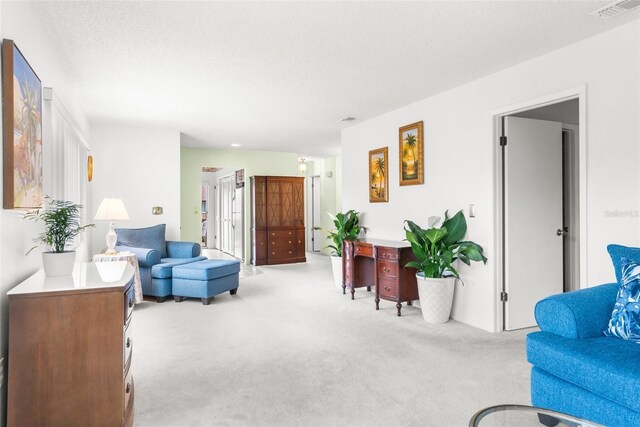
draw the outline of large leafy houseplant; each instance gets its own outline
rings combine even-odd
[[[455,260],[460,260],[469,266],[472,261],[481,261],[486,264],[487,259],[483,253],[483,248],[475,242],[463,240],[467,231],[466,220],[461,210],[450,218],[446,210],[442,224],[438,227],[439,219],[430,224],[428,229],[423,229],[412,221],[406,220],[405,232],[406,238],[410,243],[417,261],[410,261],[405,266],[417,268],[416,279],[422,314],[427,323],[444,323],[448,321],[451,311],[455,286],[454,278],[460,278],[459,274],[454,265]]]
[[[453,217],[449,217],[447,210],[444,215],[444,220],[440,227],[436,227],[438,220],[426,230],[409,220],[405,220],[406,225],[405,230],[406,238],[410,243],[417,260],[409,262],[407,266],[415,268],[427,278],[460,277],[453,264],[458,259],[469,266],[472,261],[481,261],[486,264],[487,260],[483,253],[483,248],[477,243],[462,240],[467,233],[467,223],[462,211],[457,212]]]
[[[32,240],[37,244],[26,253],[28,253],[39,246],[43,246],[49,249],[50,252],[57,253],[65,252],[67,244],[87,228],[94,227],[94,224],[80,226],[80,212],[82,206],[69,201],[55,200],[46,196],[44,208],[28,212],[24,215],[25,219],[44,222],[44,231]]]
[[[335,229],[328,232],[327,238],[331,240],[333,244],[326,246],[332,250],[331,256],[342,257],[342,244],[344,240],[356,240],[362,228],[359,224],[359,213],[354,210],[350,210],[345,213],[339,212],[334,216],[329,213],[329,215],[332,219],[335,227]]]

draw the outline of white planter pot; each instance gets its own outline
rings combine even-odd
[[[42,252],[44,273],[49,277],[66,276],[71,275],[73,271],[76,254],[75,251],[66,251],[61,253],[47,252]]]
[[[341,292],[343,289],[343,271],[342,258],[337,256],[331,256],[332,268],[333,272],[334,282],[337,287]]]
[[[426,278],[420,275],[416,274],[417,284],[420,301],[420,305],[423,317],[427,323],[438,324],[446,323],[449,320],[452,306],[455,284],[455,278],[451,277],[447,278]]]

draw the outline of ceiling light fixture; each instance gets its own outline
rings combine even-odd
[[[236,143],[234,143],[230,144],[230,145],[235,148],[240,147],[240,144]]]
[[[351,116],[347,116],[338,120],[338,122],[348,122],[356,120],[356,118]]]
[[[306,172],[307,166],[305,162],[305,158],[302,158],[302,157],[298,159],[299,163],[299,168],[298,166],[299,171],[301,174],[305,174]]]
[[[608,5],[594,11],[590,13],[601,18],[609,18],[623,14],[628,12],[640,6],[640,0],[618,0]]]

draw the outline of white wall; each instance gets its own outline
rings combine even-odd
[[[50,36],[44,30],[39,19],[30,2],[0,2],[0,33],[2,38],[13,39],[42,82],[43,87],[52,87],[75,123],[85,136],[90,139],[89,125],[80,97],[68,72],[68,65],[64,61],[62,53],[56,50],[50,42]],[[24,212],[15,210],[2,210],[0,214],[0,352],[5,361],[7,356],[8,320],[6,292],[38,270],[41,266],[41,259],[37,251],[25,257],[25,253],[32,245],[32,238],[39,232],[40,227],[21,218]],[[0,418],[5,419],[6,371],[5,370],[5,384],[3,384],[0,414]],[[45,194],[50,190],[51,182],[47,181],[45,176],[44,186]],[[43,133],[43,145],[49,144],[44,131]],[[61,171],[53,170],[53,174],[61,175]],[[47,125],[43,119],[43,126]]]
[[[496,251],[494,216],[494,128],[492,113],[498,109],[586,84],[587,132],[587,280],[592,285],[612,280],[614,276],[605,246],[613,242],[638,246],[640,238],[638,167],[640,157],[639,98],[639,79],[640,19],[607,32],[351,127],[342,131],[343,177],[343,210],[354,209],[364,212],[364,223],[369,229],[368,236],[400,240],[404,238],[402,220],[411,219],[425,226],[427,217],[466,208],[471,202],[477,206],[477,217],[469,220],[468,238],[483,245],[490,262],[486,265],[460,266],[466,286],[456,288],[453,318],[487,330],[494,330],[497,299],[494,255]],[[420,120],[424,121],[425,185],[398,187],[398,127]],[[369,204],[367,191],[367,154],[369,150],[389,146],[390,203]],[[531,256],[532,272],[545,266],[536,264],[535,254]],[[610,216],[610,211],[632,212],[628,215]]]
[[[92,127],[92,144],[94,160],[93,202],[94,214],[103,198],[108,197],[122,198],[131,220],[116,222],[116,227],[133,228],[146,227],[162,223],[167,225],[166,236],[167,240],[180,240],[180,132],[126,127],[113,125]],[[98,253],[107,247],[104,238],[108,230],[108,223],[104,221],[95,221],[96,227],[93,231],[93,253]],[[163,208],[163,215],[152,215],[152,209],[155,205]]]
[[[342,199],[341,198],[341,177],[342,173],[341,156],[337,156],[309,162],[306,174],[307,177],[316,176],[320,176],[320,208],[321,222],[320,227],[324,230],[329,230],[333,228],[333,223],[328,213],[334,215],[341,210]],[[307,179],[306,185],[307,211],[307,251],[311,251],[312,247],[310,238],[311,234],[310,228],[312,223],[311,200],[312,191],[311,186],[311,179]],[[319,243],[322,248],[321,253],[329,255],[331,251],[325,247],[330,243],[325,237],[327,233],[321,233],[323,240]]]

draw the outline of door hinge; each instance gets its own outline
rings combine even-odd
[[[499,142],[500,140],[500,146],[506,146],[507,144],[507,137],[505,136],[500,136]]]
[[[500,297],[500,301],[503,302],[507,302],[508,300],[508,294],[505,292],[501,292]]]

